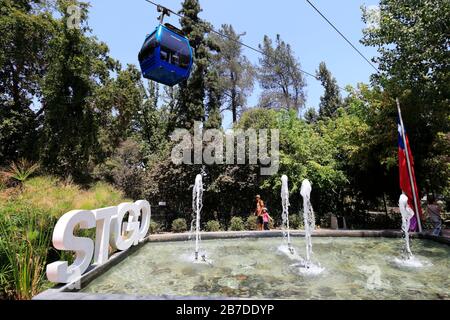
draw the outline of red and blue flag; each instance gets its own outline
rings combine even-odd
[[[414,199],[412,190],[411,181],[409,176],[408,165],[406,157],[406,152],[408,152],[410,163],[412,179],[416,195],[418,209],[420,218],[422,215],[422,211],[419,200],[419,192],[417,187],[414,169],[414,162],[413,157],[409,143],[408,137],[405,129],[405,139],[403,139],[401,126],[398,120],[398,150],[399,166],[400,186],[401,190],[405,193],[408,198],[408,203],[411,208],[415,211]],[[418,226],[417,221],[416,214],[411,220],[411,224],[410,231],[416,231]],[[404,142],[404,141],[406,141],[406,147]]]

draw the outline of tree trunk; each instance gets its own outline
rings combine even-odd
[[[233,89],[232,92],[232,98],[231,105],[233,120],[233,124],[237,122],[237,109],[236,94],[236,90]]]

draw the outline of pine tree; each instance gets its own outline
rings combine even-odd
[[[215,70],[211,70],[208,74],[207,83],[208,81],[207,90],[207,119],[205,125],[205,129],[220,129],[222,121],[220,110],[222,94],[221,88],[219,86],[219,78],[218,74]]]
[[[189,79],[183,83],[180,84],[179,97],[175,112],[176,114],[175,125],[180,128],[193,129],[194,121],[205,121],[205,108],[204,104],[205,98],[205,77],[207,73],[208,57],[208,50],[205,38],[205,28],[198,16],[201,11],[200,5],[198,0],[185,0],[182,5],[182,9],[179,13],[183,15],[181,19],[182,30],[189,40],[194,52],[194,65]]]
[[[133,129],[138,136],[138,140],[143,141],[144,146],[147,156],[151,156],[157,153],[165,145],[167,125],[169,116],[166,106],[159,107],[160,94],[159,93],[159,85],[155,82],[149,81],[148,89],[145,92],[145,98],[140,108],[136,114],[133,125]]]
[[[270,38],[265,36],[263,42],[259,47],[265,54],[260,58],[259,77],[260,84],[263,89],[263,92],[260,98],[260,106],[266,108],[293,110],[297,111],[304,106],[305,100],[305,94],[304,90],[306,83],[300,69],[300,64],[295,57],[290,45],[281,40],[280,35],[277,35],[275,46]]]
[[[313,124],[317,122],[319,116],[317,112],[314,108],[311,107],[305,112],[304,117],[305,121],[310,124]]]
[[[319,66],[319,70],[317,71],[316,75],[321,82],[325,90],[324,95],[320,98],[319,115],[321,119],[335,116],[338,108],[342,105],[342,100],[339,89],[336,79],[332,76],[331,72],[327,68],[325,62],[321,62]]]
[[[183,15],[180,21],[182,30],[189,40],[194,53],[194,65],[188,80],[180,84],[177,100],[174,112],[175,116],[169,127],[172,131],[176,127],[192,130],[195,121],[205,122],[207,118],[215,118],[215,127],[220,117],[220,106],[221,100],[219,96],[219,89],[218,84],[219,78],[212,73],[211,68],[213,56],[211,52],[218,51],[218,47],[213,38],[207,36],[207,32],[212,28],[210,24],[200,19],[197,15],[202,11],[198,0],[185,0],[182,5],[182,9],[179,14]]]
[[[225,93],[224,97],[227,110],[232,112],[233,123],[237,123],[238,116],[242,111],[245,106],[247,97],[252,93],[255,75],[255,69],[248,59],[243,54],[242,50],[241,37],[246,34],[237,34],[232,26],[224,24],[219,32],[227,36],[211,35],[219,46],[220,52],[215,57],[214,62],[214,66],[218,73],[221,80],[220,83],[221,90]]]

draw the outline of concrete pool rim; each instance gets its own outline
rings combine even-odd
[[[240,298],[218,297],[199,297],[155,296],[116,294],[92,294],[79,292],[73,284],[57,285],[33,297],[33,300],[215,300],[219,299],[222,300],[238,299]],[[157,234],[148,236],[137,245],[127,250],[113,254],[107,262],[99,266],[93,265],[83,275],[80,280],[81,288],[85,288],[88,284],[137,251],[147,243],[187,241],[189,238],[189,233],[181,233],[177,234],[169,233],[167,234]],[[313,232],[313,237],[338,237],[361,238],[402,238],[402,232],[397,230],[330,230],[320,229]],[[270,231],[237,231],[215,232],[201,232],[202,240],[232,239],[253,238],[273,238],[282,236],[282,230],[274,230]],[[440,243],[450,245],[450,238],[444,237],[439,237],[426,233],[410,233],[411,238],[432,240]],[[304,231],[299,231],[295,230],[290,232],[292,237],[304,237]]]

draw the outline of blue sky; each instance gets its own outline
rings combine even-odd
[[[304,70],[314,73],[321,61],[325,61],[341,87],[348,84],[355,85],[359,82],[368,82],[373,70],[304,0],[280,0],[276,1],[258,0],[229,0],[225,1],[211,0],[200,0],[203,11],[199,16],[212,23],[217,30],[224,23],[233,25],[237,32],[247,32],[242,41],[256,48],[266,34],[273,38],[278,34],[291,45]],[[98,38],[108,44],[112,56],[120,61],[124,66],[129,63],[138,65],[137,55],[146,35],[156,27],[158,14],[155,7],[143,0],[90,0],[91,6],[89,24]],[[359,41],[362,37],[362,30],[365,26],[361,20],[361,5],[377,5],[377,0],[364,1],[360,0],[314,0],[313,2],[369,59],[377,54],[375,49],[362,46]],[[318,107],[323,90],[319,82],[307,76],[307,107]],[[181,0],[157,0],[155,1],[177,12],[181,7]],[[253,63],[257,63],[260,55],[247,49],[243,51]],[[254,106],[258,100],[259,89],[256,85],[255,93],[248,101],[250,106]],[[230,114],[224,114],[224,127],[230,127]],[[170,17],[166,21],[178,26],[177,17]]]

